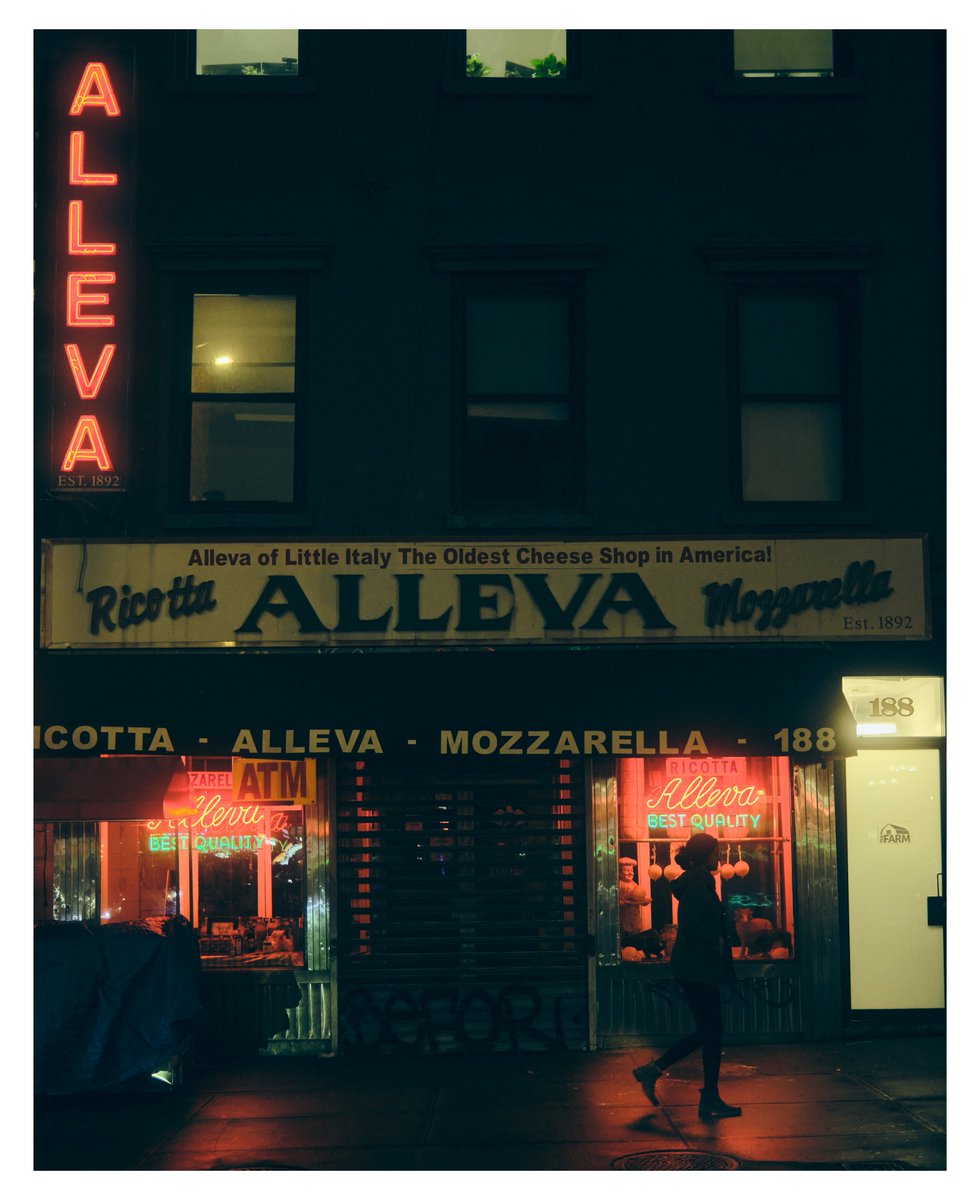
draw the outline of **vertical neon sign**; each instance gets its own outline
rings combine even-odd
[[[58,187],[55,294],[52,306],[55,338],[53,376],[51,484],[54,491],[120,491],[126,488],[129,322],[128,231],[132,180],[130,142],[131,67],[121,59],[69,60],[57,99],[56,142]]]

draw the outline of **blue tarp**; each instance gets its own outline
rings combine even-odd
[[[93,927],[77,922],[46,922],[34,928],[35,1093],[64,1094],[104,1088],[169,1068],[174,1057],[182,1053],[206,1018],[199,994],[200,964],[196,933],[184,918],[171,918],[150,923],[122,923]]]

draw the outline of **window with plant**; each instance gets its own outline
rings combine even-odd
[[[207,76],[286,76],[297,75],[299,70],[299,30],[238,30],[198,29],[196,33],[196,55],[195,74]]]
[[[527,30],[466,30],[466,45],[465,73],[468,78],[518,78],[553,79],[565,77],[567,70],[566,30]]]

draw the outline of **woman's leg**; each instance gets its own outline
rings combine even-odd
[[[722,1022],[720,990],[717,986],[693,985],[683,985],[703,1039],[702,1054],[703,1061],[704,1083],[698,1108],[699,1116],[704,1119],[741,1116],[741,1108],[727,1104],[719,1097],[718,1082],[720,1065]]]
[[[656,1080],[669,1066],[683,1058],[698,1046],[702,1046],[704,1082],[698,1110],[702,1118],[730,1117],[742,1115],[740,1108],[726,1104],[717,1093],[721,1055],[722,1018],[720,988],[715,985],[699,984],[678,980],[696,1023],[695,1031],[676,1042],[658,1059],[645,1066],[634,1070],[634,1075],[653,1104],[659,1104],[655,1092]]]
[[[660,1105],[656,1093],[656,1084],[661,1075],[673,1064],[687,1056],[703,1042],[703,1036],[699,1027],[681,1038],[670,1047],[657,1059],[633,1070],[634,1078],[639,1082],[644,1093],[653,1105]]]
[[[696,1029],[680,1039],[667,1049],[654,1063],[660,1072],[666,1071],[670,1066],[684,1058],[704,1043],[700,1029]]]
[[[654,1062],[661,1073],[700,1046],[704,1045],[707,1052],[706,1037],[712,1030],[712,1021],[704,1019],[711,1013],[711,991],[718,992],[710,986],[678,980],[696,1025],[695,1030],[678,1040]],[[719,1062],[720,1060],[720,998],[719,996],[718,1012],[719,1020],[718,1032]]]
[[[696,1022],[702,1045],[702,1053],[705,1093],[712,1096],[717,1094],[721,1055],[722,1019],[720,989],[713,985],[682,983],[681,984]]]

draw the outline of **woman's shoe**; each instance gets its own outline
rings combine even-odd
[[[698,1111],[699,1118],[737,1117],[742,1115],[742,1108],[735,1106],[729,1105],[723,1101],[717,1093],[709,1094],[702,1088]]]
[[[643,1092],[652,1105],[659,1106],[660,1102],[656,1095],[656,1083],[663,1073],[656,1063],[652,1062],[634,1069],[632,1073],[634,1077],[640,1084]]]

